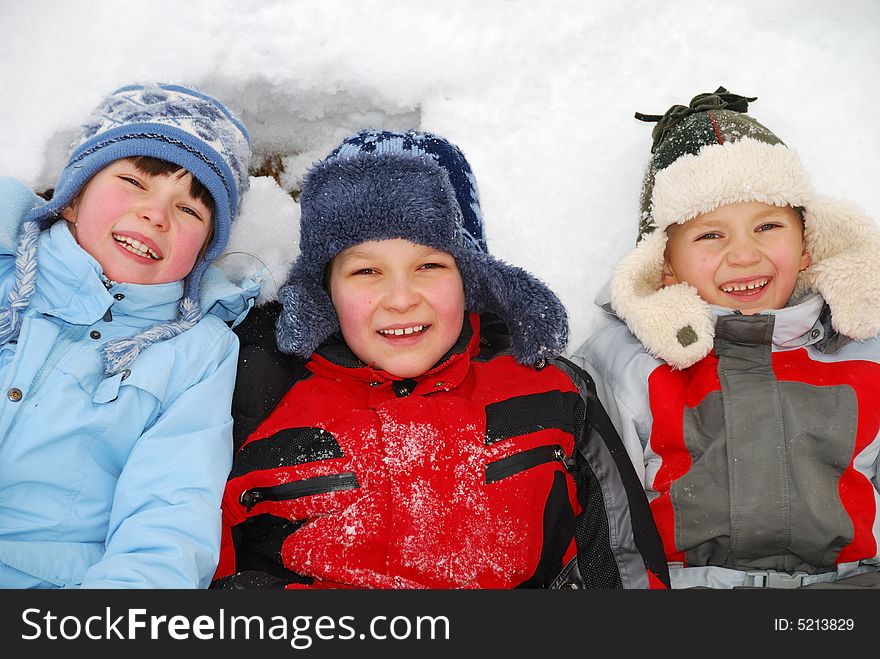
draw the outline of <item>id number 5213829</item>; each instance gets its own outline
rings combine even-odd
[[[774,631],[852,631],[855,627],[853,618],[775,618],[773,627]]]

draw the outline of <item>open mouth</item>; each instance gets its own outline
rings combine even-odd
[[[721,291],[729,294],[741,296],[746,295],[752,295],[758,293],[770,282],[770,278],[760,278],[753,280],[726,284],[719,287]]]
[[[121,246],[128,251],[140,257],[152,260],[161,260],[161,257],[153,250],[146,245],[139,241],[130,237],[117,234],[112,234],[113,239]]]
[[[408,336],[422,334],[429,329],[430,325],[415,325],[404,328],[398,328],[377,330],[379,334],[386,337],[395,337]]]

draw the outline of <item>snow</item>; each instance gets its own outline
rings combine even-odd
[[[572,351],[594,329],[601,315],[591,302],[618,258],[635,243],[639,183],[649,154],[651,125],[634,120],[633,112],[656,113],[722,85],[737,93],[758,97],[750,112],[797,150],[820,193],[851,200],[870,213],[880,177],[880,124],[874,116],[880,97],[874,69],[880,60],[880,5],[872,0],[741,0],[735,3],[641,0],[613,3],[594,0],[309,0],[155,0],[146,2],[43,0],[0,0],[0,146],[0,175],[15,176],[40,191],[52,187],[62,167],[70,138],[103,94],[130,82],[185,82],[223,99],[249,125],[257,161],[279,155],[286,171],[279,177],[285,189],[295,191],[305,168],[358,128],[419,129],[439,133],[459,145],[470,160],[479,184],[490,250],[505,260],[527,268],[549,283],[570,310]],[[245,201],[245,219],[261,222],[262,231],[280,246],[272,279],[283,278],[283,261],[294,254],[297,238],[298,206],[270,180],[255,182]]]

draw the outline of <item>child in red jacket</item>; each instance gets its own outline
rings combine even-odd
[[[235,404],[236,434],[241,441],[224,498],[224,538],[215,587],[496,588],[529,587],[662,588],[667,579],[660,541],[637,477],[585,373],[557,356],[567,345],[567,314],[556,296],[538,279],[487,254],[475,182],[465,156],[448,141],[430,134],[364,131],[348,139],[306,174],[302,188],[301,252],[279,297],[282,308],[263,307],[238,331],[243,343]]]

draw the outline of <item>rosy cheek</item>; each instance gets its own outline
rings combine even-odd
[[[354,330],[359,326],[363,325],[367,316],[366,305],[353,298],[346,296],[341,299],[337,296],[334,303],[339,320],[341,324],[345,325],[347,330]]]
[[[128,191],[123,188],[112,186],[110,190],[106,191],[103,195],[101,201],[101,206],[108,210],[116,211],[118,215],[124,210],[128,208],[130,204],[130,195]]]
[[[201,250],[203,245],[204,245],[206,234],[199,231],[188,236],[187,241],[187,245],[190,252],[197,256]]]

